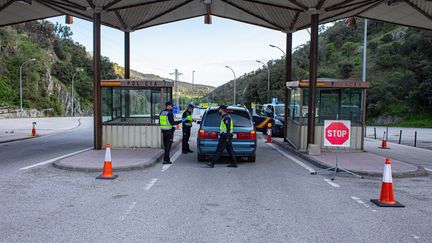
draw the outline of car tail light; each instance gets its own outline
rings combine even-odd
[[[256,140],[256,132],[257,131],[253,130],[249,132],[241,132],[237,133],[237,139],[242,140]]]
[[[250,140],[256,140],[257,139],[256,132],[257,131],[253,130],[250,132]]]
[[[217,139],[218,137],[218,133],[216,132],[205,132],[205,138],[208,139]]]
[[[205,132],[202,128],[201,130],[200,128],[198,136],[200,139],[204,139],[205,137]]]
[[[217,139],[218,137],[218,133],[216,132],[206,132],[202,129],[200,129],[199,132],[198,137],[201,139]]]

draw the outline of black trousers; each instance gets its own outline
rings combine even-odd
[[[164,152],[164,161],[169,162],[170,160],[170,152],[173,141],[174,131],[170,130],[166,131],[162,131],[163,138]]]
[[[182,143],[182,151],[185,152],[189,151],[190,150],[189,143],[188,143],[190,138],[191,132],[191,126],[185,126],[185,124],[182,128],[183,132]]]
[[[216,150],[216,154],[213,158],[211,162],[214,163],[215,163],[219,160],[225,149],[227,149],[229,155],[232,159],[232,163],[237,163],[236,157],[235,157],[232,144],[232,138],[224,136],[221,136],[218,141],[217,149]]]

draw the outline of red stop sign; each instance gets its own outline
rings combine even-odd
[[[335,145],[342,145],[348,140],[350,135],[349,132],[350,132],[348,127],[342,122],[339,122],[335,121],[337,122],[332,122],[325,130],[325,137],[329,142],[330,144]]]

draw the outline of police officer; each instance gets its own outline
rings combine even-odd
[[[184,118],[180,121],[176,121],[174,120],[174,116],[172,112],[173,107],[173,103],[171,102],[166,102],[166,109],[161,112],[159,117],[159,121],[160,127],[162,131],[164,148],[165,152],[164,156],[164,160],[163,164],[173,164],[170,160],[170,151],[173,141],[174,134],[175,128],[174,126],[184,121]]]
[[[183,154],[191,153],[193,152],[190,148],[188,143],[190,137],[193,119],[192,118],[192,114],[194,107],[192,104],[189,104],[187,110],[183,112],[182,117],[185,121],[182,126],[183,135],[182,140],[182,150]]]
[[[211,161],[207,165],[212,168],[214,168],[215,163],[217,162],[224,151],[226,148],[228,152],[228,153],[232,159],[232,160],[228,166],[229,167],[237,167],[237,161],[235,156],[234,155],[232,144],[233,130],[234,125],[232,120],[228,113],[227,112],[227,107],[223,105],[221,105],[218,110],[219,114],[223,117],[222,118],[220,122],[220,133],[217,147],[216,154]]]

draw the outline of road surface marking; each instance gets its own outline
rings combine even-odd
[[[278,148],[274,145],[270,143],[266,143],[275,150],[282,154],[284,156],[290,159],[297,164],[301,166],[305,169],[312,173],[316,171],[310,167],[297,159]]]
[[[432,172],[432,169],[426,168],[425,168],[427,171]]]
[[[416,235],[413,235],[414,240],[415,239],[419,239],[420,237]]]
[[[173,163],[178,159],[182,152],[180,148],[174,153],[174,154],[171,159],[171,162]],[[163,165],[161,169],[161,172],[164,172],[169,169],[172,165],[172,164],[165,164],[167,165]]]
[[[154,185],[158,179],[156,178],[154,178],[146,185],[145,190],[147,190],[147,191],[151,189]]]
[[[91,148],[88,148],[81,150],[68,154],[61,156],[48,160],[41,162],[28,166],[20,168],[20,170],[25,170],[39,166],[49,164],[61,159],[75,155],[93,149],[93,147],[89,147]]]
[[[137,203],[138,202],[132,202],[128,207],[125,212],[120,219],[121,221],[125,220],[125,219],[135,207]]]
[[[357,202],[358,203],[362,205],[367,208],[371,207],[364,202],[364,200],[363,202],[360,198],[352,196],[351,198]],[[376,210],[371,210],[374,212],[376,212]]]
[[[333,182],[329,179],[324,179],[324,181],[325,181],[332,186],[336,188],[339,188],[341,186],[339,185],[338,184]]]

